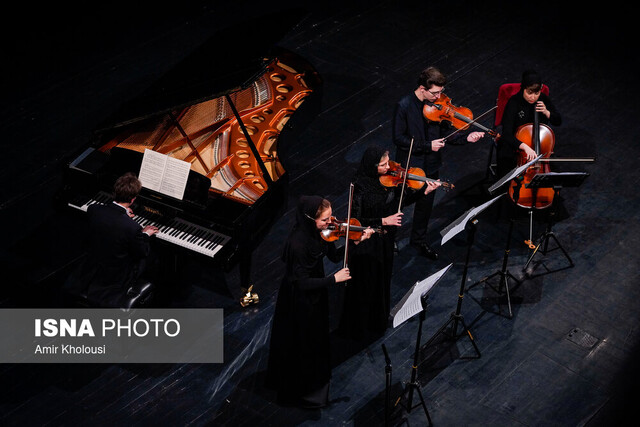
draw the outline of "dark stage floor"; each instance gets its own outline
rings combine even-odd
[[[482,354],[477,358],[466,334],[453,341],[437,339],[421,351],[418,378],[433,425],[550,426],[621,425],[637,401],[639,329],[634,326],[640,317],[637,249],[640,245],[639,203],[631,187],[640,176],[634,163],[640,159],[637,95],[629,13],[612,7],[593,15],[582,7],[565,11],[539,4],[532,10],[483,2],[464,2],[430,10],[428,1],[417,7],[387,0],[314,7],[277,43],[310,61],[323,79],[322,108],[284,160],[290,175],[288,206],[254,254],[254,285],[262,300],[258,306],[240,308],[237,269],[224,276],[205,265],[187,260],[170,304],[174,307],[219,307],[225,310],[225,362],[221,364],[7,365],[1,366],[0,418],[2,425],[382,425],[384,421],[385,363],[381,345],[386,344],[392,364],[392,400],[410,378],[419,319],[415,318],[386,332],[385,337],[360,349],[335,342],[330,406],[320,412],[279,407],[263,385],[271,318],[284,265],[278,258],[300,194],[322,194],[334,202],[334,211],[346,213],[348,185],[365,147],[373,143],[391,148],[391,118],[394,102],[413,89],[418,72],[428,65],[438,65],[451,78],[446,92],[456,104],[468,107],[477,115],[495,105],[499,84],[518,81],[525,67],[541,72],[563,117],[563,125],[555,129],[557,157],[596,157],[595,164],[553,164],[553,171],[587,171],[590,175],[581,187],[564,189],[560,195],[566,213],[552,229],[575,266],[558,250],[535,256],[528,277],[522,271],[531,251],[522,242],[530,235],[527,218],[515,223],[507,268],[520,282],[511,281],[512,318],[508,318],[505,294],[494,291],[497,282],[476,283],[501,269],[509,225],[493,206],[480,214],[469,260],[461,312]],[[48,8],[15,15],[21,31],[4,34],[6,59],[1,120],[3,130],[0,211],[3,227],[3,307],[47,306],[57,299],[59,276],[47,276],[78,254],[81,235],[69,233],[74,221],[51,207],[67,156],[87,143],[93,129],[120,106],[166,72],[217,31],[231,24],[270,13],[261,25],[247,28],[248,36],[219,48],[239,50],[283,23],[286,5],[233,3],[223,7],[198,2],[164,7],[100,6],[73,19],[70,10]],[[476,144],[445,147],[443,177],[457,185],[455,191],[438,193],[430,233],[441,258],[435,263],[419,256],[408,245],[409,220],[403,225],[392,285],[392,302],[399,302],[411,285],[453,262],[452,268],[431,292],[423,326],[422,344],[434,335],[456,309],[468,248],[465,231],[441,247],[439,232],[467,210],[488,200],[486,173],[491,139]],[[395,411],[393,424],[426,425],[424,410]],[[340,292],[332,290],[334,324],[340,309]],[[545,228],[536,217],[534,238]]]

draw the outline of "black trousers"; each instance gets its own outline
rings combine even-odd
[[[416,194],[406,200],[414,203],[414,209],[410,239],[410,243],[414,245],[428,244],[428,227],[433,208],[435,197],[435,190],[427,195],[424,195],[425,186],[421,189]],[[408,152],[404,150],[396,149],[396,160],[402,167],[406,167]],[[424,162],[424,156],[412,156],[412,165]],[[438,179],[439,175],[438,171],[431,173],[424,168],[427,178]]]
[[[410,243],[415,245],[428,244],[428,240],[427,236],[428,232],[428,227],[433,208],[436,191],[433,191],[426,195],[424,195],[424,186],[416,196],[416,198],[412,222],[412,228],[410,238]],[[439,175],[436,171],[435,173],[426,175],[428,178],[437,179]]]

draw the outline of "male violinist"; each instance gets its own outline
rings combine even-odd
[[[393,142],[396,146],[396,157],[395,161],[408,168],[407,162],[412,139],[413,147],[411,154],[412,164],[421,162],[427,177],[437,179],[442,162],[440,150],[445,146],[444,137],[456,131],[448,121],[434,122],[424,117],[423,108],[425,103],[434,103],[440,98],[447,80],[445,75],[438,69],[434,67],[428,67],[421,72],[417,81],[417,89],[402,98],[396,105],[393,120]],[[438,259],[438,254],[429,246],[427,238],[427,231],[435,196],[435,191],[425,195],[421,192],[415,204],[410,243],[418,249],[422,255],[433,260]],[[456,140],[464,138],[469,142],[476,142],[484,136],[484,132],[471,132],[465,131],[455,135],[451,140]]]

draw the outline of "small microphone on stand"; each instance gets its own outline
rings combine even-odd
[[[386,380],[385,395],[385,426],[388,427],[390,424],[390,396],[391,378],[392,370],[391,361],[386,348],[385,344],[383,342],[382,348],[384,355],[386,364],[385,371]]]

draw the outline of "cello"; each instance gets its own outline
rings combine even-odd
[[[526,124],[519,127],[516,132],[515,136],[517,140],[526,144],[535,151],[538,156],[542,154],[540,160],[528,168],[521,178],[512,180],[508,190],[509,196],[518,206],[531,209],[542,209],[548,207],[552,204],[555,193],[554,188],[527,188],[527,184],[529,184],[535,175],[550,172],[550,166],[548,160],[553,151],[555,143],[555,136],[551,128],[545,124],[539,124],[539,113],[535,110],[533,124]],[[526,153],[521,150],[518,160],[518,167],[527,163]]]

